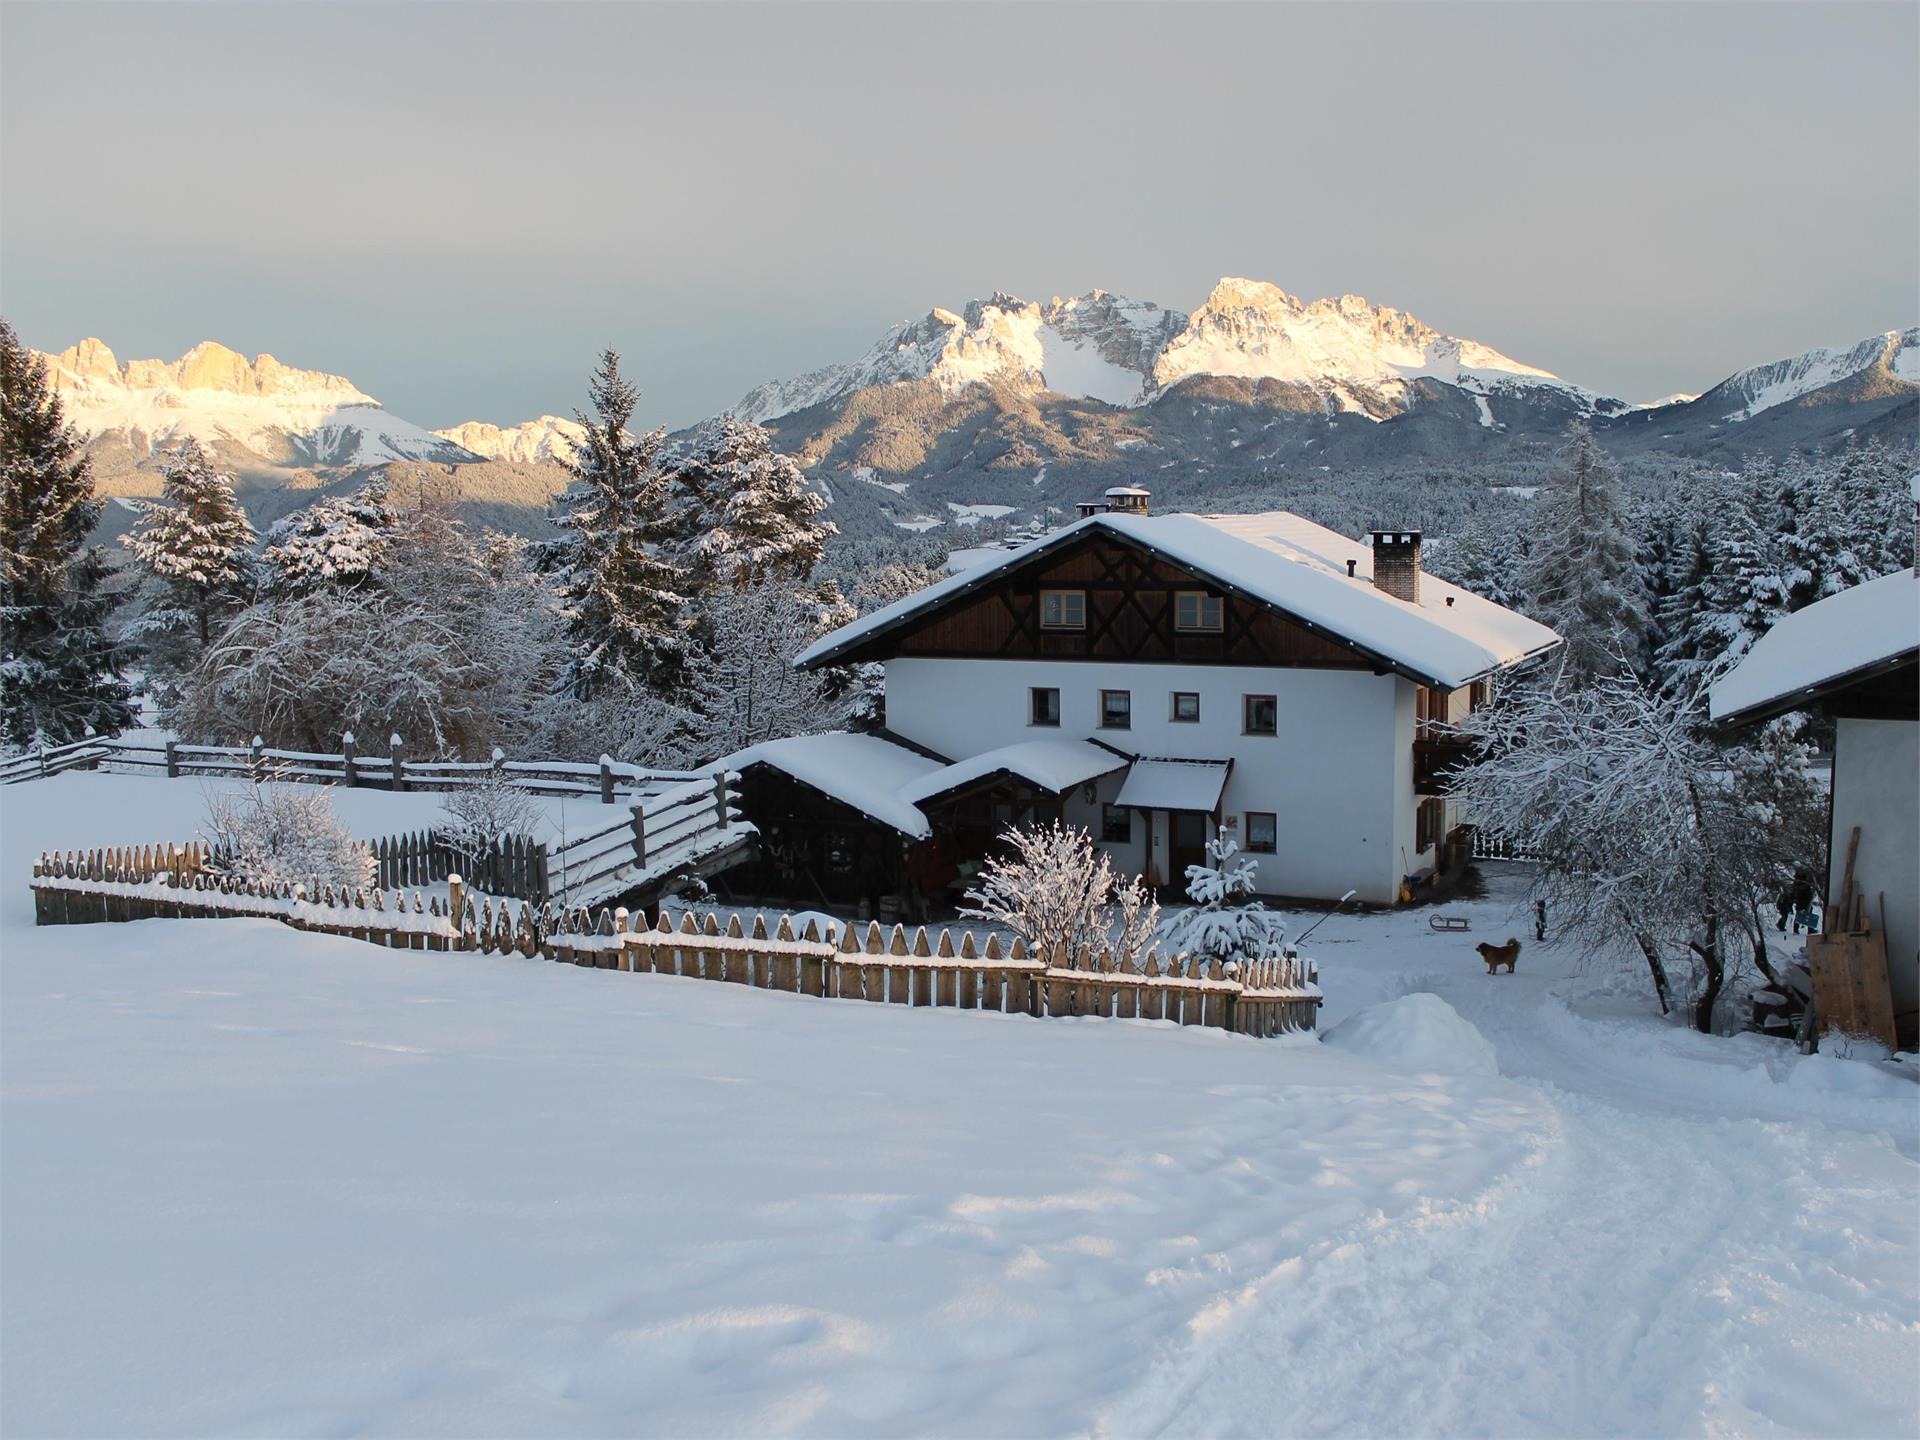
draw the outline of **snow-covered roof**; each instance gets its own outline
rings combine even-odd
[[[1790,709],[1850,677],[1914,657],[1920,650],[1920,583],[1911,569],[1887,575],[1835,594],[1784,618],[1755,643],[1746,656],[1710,688],[1711,715],[1716,723]]]
[[[1144,758],[1134,761],[1114,803],[1122,807],[1205,813],[1210,813],[1217,809],[1231,766],[1226,761]]]
[[[1098,514],[1081,519],[1002,556],[988,558],[823,637],[798,655],[796,665],[818,665],[942,602],[988,584],[996,578],[1097,528],[1192,570],[1344,642],[1412,678],[1453,689],[1554,646],[1559,638],[1551,629],[1484,598],[1423,573],[1418,603],[1396,599],[1373,586],[1371,548],[1286,511],[1246,515]]]
[[[932,834],[926,816],[900,793],[906,787],[945,768],[941,762],[877,736],[838,732],[773,740],[741,750],[718,763],[735,771],[763,763],[903,834],[922,839]]]
[[[986,777],[1008,772],[1051,794],[1059,795],[1096,778],[1126,768],[1131,758],[1089,740],[1051,738],[1011,744],[962,760],[902,786],[901,798],[915,804],[952,791]]]

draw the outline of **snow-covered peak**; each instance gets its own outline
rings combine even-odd
[[[860,360],[762,386],[743,398],[732,413],[761,421],[839,399],[866,387],[906,380],[932,380],[948,395],[976,383],[1011,385],[1123,405],[1141,404],[1186,378],[1205,375],[1269,379],[1324,389],[1348,410],[1398,403],[1412,377],[1432,377],[1482,394],[1543,385],[1577,397],[1590,408],[1624,409],[1477,342],[1444,335],[1407,314],[1351,295],[1307,302],[1268,282],[1230,276],[1218,282],[1200,309],[1191,315],[1099,290],[1038,305],[1001,292],[955,311],[939,308],[894,328]]]
[[[1734,374],[1701,398],[1712,402],[1716,413],[1730,421],[1743,421],[1778,405],[1868,371],[1884,371],[1888,381],[1920,386],[1920,327],[1871,336],[1846,349],[1821,347]]]
[[[816,370],[790,381],[770,383],[747,394],[731,413],[760,422],[840,398],[863,388],[902,381],[931,380],[949,395],[977,383],[1000,383],[1125,405],[1144,397],[1154,356],[1185,322],[1184,314],[1096,289],[1085,295],[1038,304],[1001,292],[955,311],[936,307],[921,318],[895,326],[858,361]]]
[[[464,447],[392,415],[345,377],[287,366],[268,353],[248,358],[214,341],[202,341],[176,360],[143,359],[120,364],[106,343],[90,337],[60,353],[45,356],[51,385],[60,393],[67,418],[88,438],[117,434],[138,454],[171,447],[190,436],[217,450],[237,445],[275,463],[350,469],[406,460],[467,461],[477,457]]]
[[[1444,335],[1402,311],[1372,304],[1356,294],[1306,302],[1266,282],[1230,277],[1220,281],[1181,334],[1165,347],[1153,369],[1154,384],[1163,388],[1195,375],[1238,376],[1310,385],[1397,388],[1413,377],[1427,376],[1479,390],[1500,384],[1562,384],[1551,372],[1520,363],[1480,343]]]
[[[576,421],[551,415],[543,415],[515,426],[503,427],[480,421],[470,421],[432,433],[484,458],[530,463],[569,459],[576,451],[585,433],[583,426]]]

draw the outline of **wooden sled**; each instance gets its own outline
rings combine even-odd
[[[1430,929],[1437,932],[1465,932],[1470,930],[1469,920],[1462,916],[1434,915],[1429,918]]]

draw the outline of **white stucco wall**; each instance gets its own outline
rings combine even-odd
[[[1412,786],[1413,686],[1405,680],[1364,671],[1242,668],[1039,660],[948,660],[901,658],[886,662],[887,727],[904,737],[958,760],[1014,742],[1050,735],[1103,740],[1125,751],[1151,756],[1235,760],[1221,806],[1227,816],[1269,810],[1278,816],[1278,853],[1256,858],[1263,893],[1335,898],[1351,887],[1368,903],[1391,903],[1404,870],[1416,866]],[[1260,738],[1241,734],[1243,694],[1274,694],[1279,705],[1278,735]],[[1132,728],[1106,732],[1097,726],[1100,689],[1128,689],[1132,695]],[[1030,726],[1029,691],[1038,686],[1061,691],[1061,725],[1057,728]],[[1162,823],[1151,838],[1141,816],[1126,851],[1137,874],[1149,839],[1157,840],[1159,871],[1165,877],[1168,838]],[[1171,695],[1178,690],[1201,695],[1199,723],[1172,722]],[[1076,794],[1067,805],[1068,816],[1098,833],[1098,804],[1084,806]],[[1118,777],[1100,786],[1102,800],[1118,792]]]
[[[1844,875],[1849,837],[1855,825],[1862,831],[1854,869],[1855,886],[1864,893],[1877,928],[1879,894],[1885,893],[1889,969],[1896,1013],[1913,1011],[1920,1002],[1920,724],[1909,720],[1837,720],[1832,798],[1833,822],[1829,895],[1838,898]]]

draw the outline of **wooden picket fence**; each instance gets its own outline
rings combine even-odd
[[[421,831],[380,838],[368,844],[376,863],[376,887],[390,889],[440,884],[459,873],[472,887],[490,894],[542,902],[550,898],[548,847],[526,835],[509,835],[475,848],[458,844],[439,831]]]
[[[742,919],[663,911],[653,926],[621,909],[593,911],[476,895],[453,875],[447,901],[404,892],[256,884],[215,872],[204,847],[146,847],[42,855],[32,872],[37,924],[98,923],[173,916],[261,916],[395,948],[518,954],[582,966],[714,981],[822,998],[1069,1017],[1144,1018],[1263,1036],[1315,1029],[1321,996],[1315,962],[1288,954],[1234,967],[1183,956],[1117,960],[1109,953],[1031,957],[1018,939],[1003,949],[997,936],[925,930],[849,923],[826,935],[810,920],[796,933],[791,917]]]

